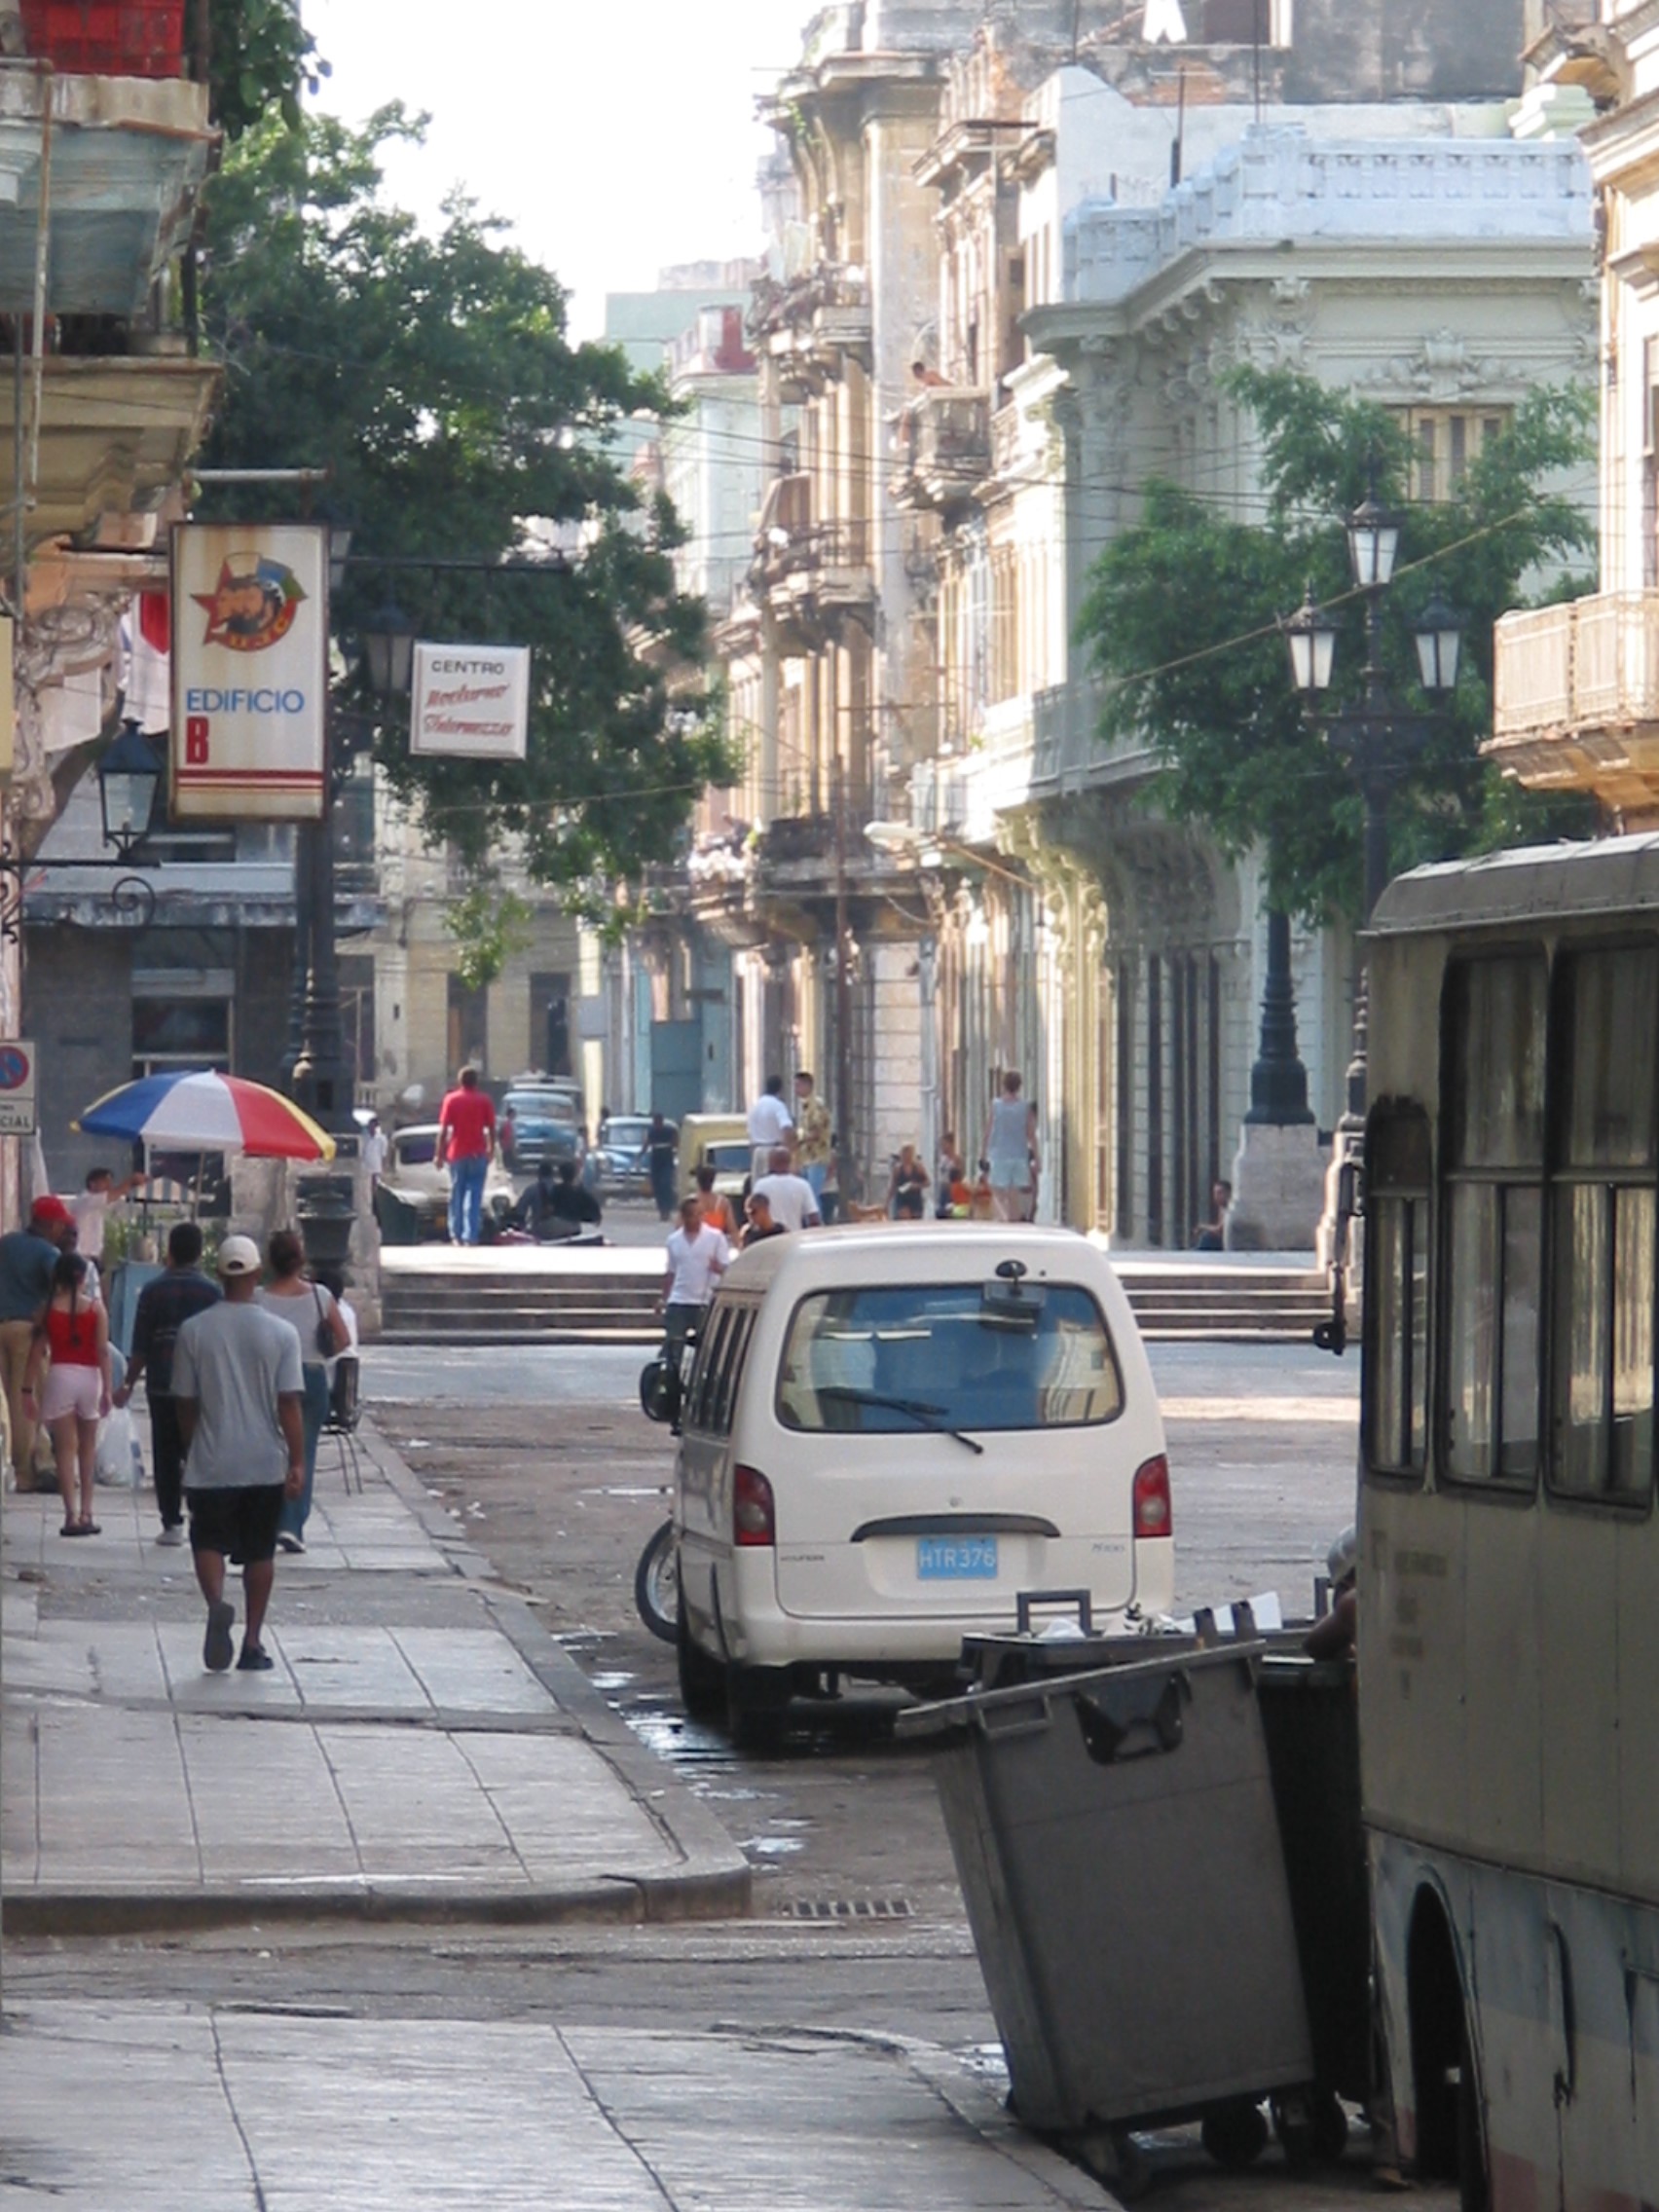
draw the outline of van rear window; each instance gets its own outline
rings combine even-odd
[[[793,1316],[779,1375],[776,1408],[784,1425],[800,1430],[893,1433],[933,1429],[998,1430],[1070,1427],[1107,1422],[1123,1412],[1123,1382],[1105,1320],[1091,1294],[1078,1286],[1044,1284],[1040,1301],[1027,1315],[1013,1314],[976,1283],[838,1289],[803,1298]]]

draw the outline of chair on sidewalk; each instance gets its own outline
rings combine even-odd
[[[341,1354],[335,1362],[328,1411],[319,1436],[334,1439],[338,1449],[345,1490],[349,1495],[354,1486],[360,1495],[364,1487],[355,1434],[360,1419],[359,1390],[359,1360],[354,1351]]]

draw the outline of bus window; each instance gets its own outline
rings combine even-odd
[[[1372,1288],[1372,1334],[1368,1348],[1367,1457],[1370,1465],[1383,1471],[1421,1473],[1426,1461],[1427,1356],[1427,1277],[1431,1152],[1428,1120],[1421,1108],[1385,1099],[1375,1110],[1365,1138],[1367,1260]]]
[[[1455,1481],[1531,1484],[1538,1461],[1547,976],[1542,955],[1520,955],[1462,962],[1449,972],[1444,1008],[1443,1051],[1447,1104],[1446,1281],[1444,1434],[1447,1474]]]
[[[1567,955],[1559,964],[1558,1032],[1561,1038],[1558,1155],[1553,1201],[1554,1484],[1570,1495],[1645,1499],[1652,1482],[1654,1408],[1655,1105],[1653,1041],[1659,1016],[1659,955],[1650,947]]]

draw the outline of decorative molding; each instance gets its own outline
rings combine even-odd
[[[1385,387],[1412,392],[1432,402],[1449,402],[1486,388],[1503,377],[1503,366],[1490,357],[1474,354],[1466,339],[1446,325],[1424,336],[1415,353],[1396,355],[1359,380],[1367,387]],[[1513,369],[1506,381],[1515,381]]]

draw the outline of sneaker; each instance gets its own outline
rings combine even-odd
[[[261,1646],[248,1645],[245,1641],[236,1664],[238,1671],[260,1672],[273,1670],[274,1665],[273,1657]]]
[[[233,1656],[232,1631],[235,1619],[235,1608],[229,1602],[221,1601],[209,1604],[203,1647],[203,1663],[208,1672],[223,1672],[230,1668]]]
[[[279,1530],[276,1539],[277,1546],[282,1552],[292,1555],[303,1555],[307,1549],[303,1539],[298,1533],[287,1530]]]
[[[182,1523],[172,1523],[164,1526],[156,1539],[158,1545],[167,1547],[177,1547],[182,1545],[186,1539]]]

